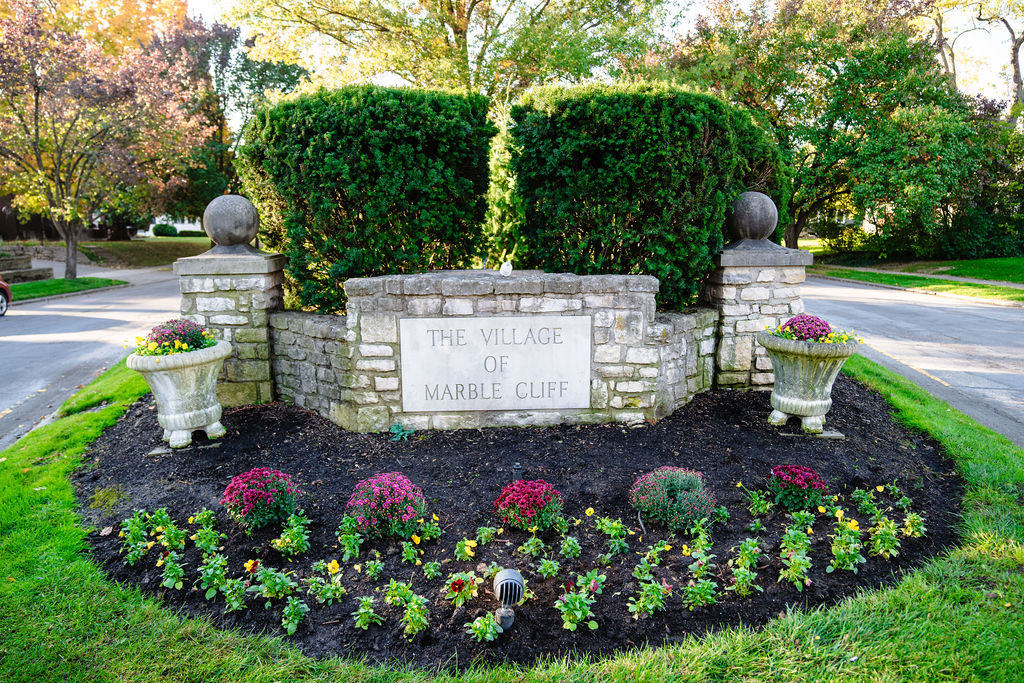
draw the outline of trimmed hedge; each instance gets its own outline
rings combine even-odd
[[[721,246],[727,207],[745,188],[745,181],[759,181],[784,210],[788,200],[788,176],[778,149],[747,116],[714,97],[687,92],[668,85],[641,84],[624,86],[551,87],[530,91],[512,111],[511,133],[515,142],[513,167],[526,210],[520,231],[524,249],[517,251],[517,265],[579,273],[628,273],[653,275],[661,280],[660,306],[678,308],[694,302]]]
[[[260,111],[248,126],[237,164],[246,191],[261,213],[261,238],[268,247],[287,255],[286,285],[289,301],[324,313],[343,310],[345,278],[468,266],[481,249],[488,175],[488,145],[496,130],[487,120],[488,101],[482,96],[369,86],[356,86],[315,93]]]
[[[152,236],[169,237],[178,236],[178,230],[173,225],[167,224],[155,224],[152,229]]]

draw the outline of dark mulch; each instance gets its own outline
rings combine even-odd
[[[422,488],[445,529],[440,541],[426,543],[423,561],[451,559],[457,541],[485,524],[498,526],[491,507],[517,460],[523,464],[525,478],[544,478],[564,493],[567,514],[586,519],[572,531],[585,546],[582,558],[562,561],[562,574],[546,582],[535,573],[536,564],[513,552],[529,535],[506,528],[501,541],[478,549],[478,559],[522,569],[537,597],[516,611],[516,625],[493,645],[478,645],[464,633],[463,624],[497,607],[489,591],[457,611],[440,597],[441,580],[425,581],[420,568],[400,562],[397,542],[378,541],[369,545],[383,553],[387,570],[376,584],[347,564],[344,576],[349,596],[333,606],[313,608],[292,640],[311,656],[346,655],[419,666],[465,665],[475,659],[529,663],[539,657],[576,651],[603,654],[648,643],[660,644],[732,624],[762,625],[790,606],[828,605],[863,588],[884,586],[954,543],[962,483],[936,443],[895,423],[885,400],[850,379],[838,378],[828,425],[847,435],[840,441],[802,437],[795,420],[782,431],[767,424],[768,393],[708,392],[659,423],[631,429],[618,425],[527,429],[517,428],[417,433],[408,442],[391,443],[386,435],[349,434],[313,413],[277,404],[226,411],[227,438],[215,445],[204,441],[172,454],[148,455],[162,443],[151,398],[141,400],[98,440],[75,478],[84,517],[97,530],[88,535],[94,559],[116,580],[134,584],[188,615],[209,615],[217,626],[280,634],[280,604],[267,611],[256,597],[247,611],[224,614],[222,599],[208,603],[198,590],[162,590],[154,553],[130,568],[122,563],[116,529],[133,509],[166,507],[181,525],[202,506],[217,510],[220,528],[230,534],[224,549],[234,576],[244,574],[242,563],[251,558],[307,577],[314,560],[340,558],[334,534],[355,482],[378,472],[401,470]],[[736,481],[758,488],[773,465],[781,463],[808,465],[820,471],[834,494],[898,480],[928,524],[925,539],[904,539],[898,559],[870,558],[857,575],[842,570],[828,575],[830,523],[821,518],[815,525],[810,586],[801,593],[787,583],[777,583],[779,539],[787,520],[778,511],[766,519],[761,537],[769,557],[758,570],[763,592],[743,600],[723,591],[718,605],[690,612],[682,606],[678,591],[665,612],[637,622],[625,608],[637,585],[630,573],[640,550],[667,534],[651,528],[645,537],[626,498],[636,476],[665,464],[699,468],[732,517],[714,530],[718,585],[727,586],[727,561],[753,521]],[[217,501],[232,475],[264,465],[292,474],[306,491],[300,502],[312,521],[312,551],[291,564],[268,546],[276,528],[248,537],[232,526]],[[600,627],[595,631],[566,632],[553,605],[564,582],[594,566],[595,555],[604,551],[604,538],[582,512],[591,505],[600,514],[623,518],[634,529],[629,556],[619,556],[606,571],[609,581],[594,607]],[[431,599],[430,630],[407,643],[401,632],[399,609],[383,604],[382,588],[390,577],[412,581],[414,591]],[[359,631],[350,617],[359,595],[375,595],[386,625]],[[685,582],[689,561],[678,550],[687,537],[681,535],[655,575],[679,586]],[[87,507],[95,490],[120,486],[126,495],[110,513]],[[189,580],[195,580],[201,556],[191,543],[184,556]],[[476,563],[446,561],[444,572],[474,569]],[[553,531],[542,536],[548,545],[558,542]],[[116,532],[102,537],[99,530],[112,525]]]

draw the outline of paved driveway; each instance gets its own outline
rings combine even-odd
[[[961,298],[943,297],[808,277],[802,290],[807,311],[825,318],[840,328],[853,329],[863,337],[867,346],[863,355],[899,373],[987,426],[1007,436],[1019,446],[1024,447],[1024,308],[998,306]]]
[[[127,354],[123,344],[133,343],[136,335],[144,334],[152,325],[177,316],[180,296],[177,280],[169,270],[148,269],[144,271],[106,271],[101,275],[140,283],[129,287],[35,303],[28,302],[10,307],[6,316],[0,318],[0,449],[7,447],[43,418],[53,413],[76,389]]]

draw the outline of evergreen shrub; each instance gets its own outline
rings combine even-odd
[[[745,114],[710,96],[690,93],[668,85],[633,85],[541,88],[528,93],[512,111],[513,167],[525,212],[519,231],[523,244],[517,251],[517,265],[583,274],[602,273],[650,274],[660,279],[659,303],[664,308],[678,308],[694,302],[712,265],[712,257],[721,249],[727,208],[746,187],[769,192],[785,213],[789,189],[788,173],[777,148]]]
[[[323,313],[344,309],[344,279],[468,266],[482,249],[482,224],[488,180],[488,145],[496,129],[487,119],[487,99],[481,96],[374,86],[353,86],[330,91],[323,90],[261,110],[248,125],[237,163],[246,193],[261,212],[261,238],[267,248],[287,255],[286,286],[289,301]]]

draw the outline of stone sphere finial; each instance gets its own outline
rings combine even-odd
[[[221,195],[212,200],[205,209],[203,216],[203,226],[207,235],[219,247],[239,247],[246,248],[256,236],[259,226],[259,215],[253,204],[246,198],[236,195]]]
[[[778,223],[778,213],[777,208],[772,199],[765,194],[758,192],[745,192],[733,203],[731,213],[728,219],[729,232],[734,240],[764,240],[772,235]]]

